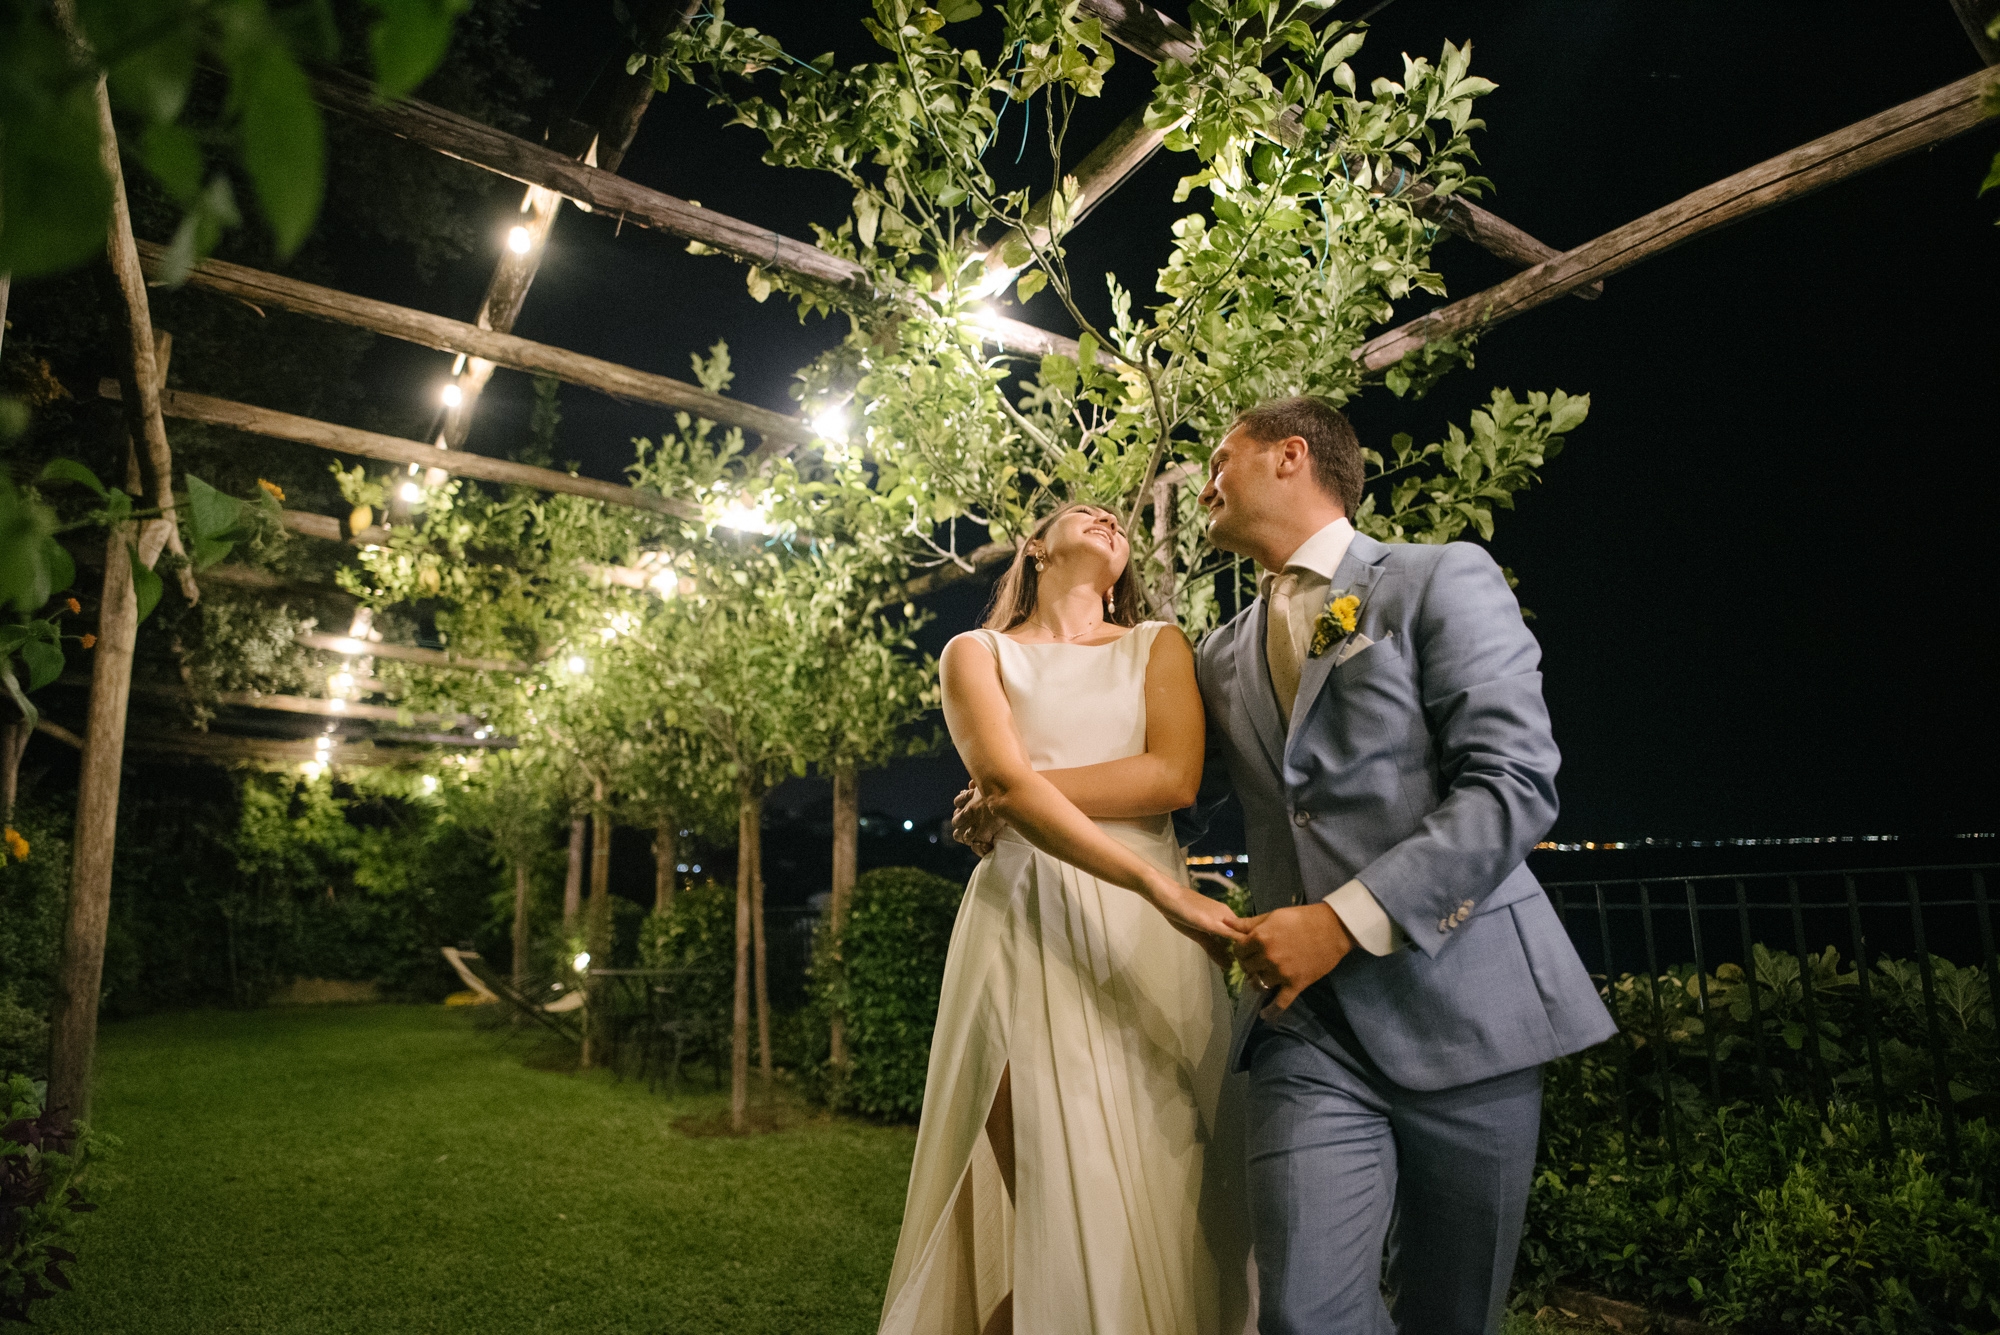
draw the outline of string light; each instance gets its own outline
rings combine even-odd
[[[580,655],[571,655],[566,662],[566,668],[572,675],[581,675],[588,671],[588,661]]]
[[[532,247],[532,238],[526,226],[516,225],[509,230],[507,241],[508,249],[518,255],[526,255]]]
[[[401,500],[408,504],[417,504],[423,499],[423,489],[416,483],[412,481],[407,481],[401,485],[398,493]]]
[[[447,408],[459,408],[463,402],[463,393],[459,385],[455,383],[448,383],[441,389],[441,399]]]

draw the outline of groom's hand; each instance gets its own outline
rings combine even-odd
[[[955,799],[951,830],[952,838],[971,849],[982,859],[991,853],[1002,822],[992,814],[976,784],[969,784]]]
[[[1324,901],[1276,910],[1241,921],[1246,938],[1232,947],[1248,978],[1268,991],[1276,991],[1262,1013],[1267,1020],[1290,1007],[1302,991],[1335,968],[1356,944],[1338,913]]]

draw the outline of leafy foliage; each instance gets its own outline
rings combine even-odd
[[[735,963],[735,889],[706,879],[683,886],[668,910],[648,915],[641,924],[638,943],[640,960],[645,968],[674,971],[664,982],[667,1010],[683,1027],[683,1058],[709,1060],[719,1064],[727,1056]]]
[[[1895,1154],[1884,1158],[1861,1028],[1859,976],[1830,949],[1805,959],[1757,945],[1751,971],[1727,963],[1703,981],[1681,968],[1653,980],[1624,975],[1605,988],[1621,1036],[1549,1068],[1541,1158],[1531,1199],[1522,1280],[1532,1297],[1554,1282],[1580,1283],[1615,1296],[1699,1310],[1709,1320],[1746,1332],[1986,1332],[2000,1320],[2000,1218],[1983,1187],[2000,1171],[2000,1138],[1991,1127],[1996,1064],[1990,994],[1983,970],[1931,958],[1959,1127],[1957,1170],[1947,1173],[1916,962],[1882,958],[1870,978]],[[1712,1101],[1704,1068],[1712,1041],[1724,1100]]]
[[[6,1079],[7,1120],[0,1128],[0,1321],[28,1322],[32,1305],[72,1287],[64,1268],[78,1259],[69,1246],[79,1233],[80,1217],[99,1208],[86,1194],[92,1161],[115,1146],[116,1141],[78,1126],[59,1109],[44,1109],[42,1086],[17,1074]]]
[[[1428,258],[1438,232],[1418,201],[1477,195],[1487,184],[1473,172],[1474,103],[1494,85],[1469,73],[1470,49],[1447,45],[1436,62],[1404,56],[1401,79],[1376,78],[1363,93],[1351,64],[1365,35],[1352,25],[1317,26],[1325,0],[1194,4],[1195,56],[1161,64],[1146,123],[1197,162],[1179,197],[1206,192],[1209,210],[1180,218],[1152,308],[1138,311],[1131,291],[1109,276],[1112,320],[1096,323],[1083,310],[1061,240],[1079,211],[1078,184],[1059,165],[1076,99],[1097,96],[1113,56],[1097,19],[1054,0],[1010,0],[997,56],[951,41],[958,7],[878,0],[864,24],[885,58],[842,71],[829,57],[801,61],[770,35],[732,23],[721,5],[672,39],[653,65],[657,83],[696,82],[766,140],[768,163],[833,173],[855,191],[849,219],[819,233],[820,246],[864,265],[865,302],[752,268],[752,295],[783,287],[807,310],[848,306],[855,326],[845,343],[802,373],[800,392],[810,412],[848,402],[849,440],[826,452],[823,476],[874,496],[914,556],[959,559],[930,529],[964,517],[1005,540],[1057,499],[1085,498],[1121,507],[1136,525],[1160,477],[1180,481],[1199,468],[1238,407],[1301,392],[1345,403],[1365,387],[1355,352],[1412,292],[1444,292]],[[1390,541],[1447,541],[1471,526],[1482,536],[1589,410],[1586,396],[1496,393],[1488,407],[1432,448],[1399,443],[1395,465],[1370,455],[1375,493],[1357,525]],[[1201,540],[1187,486],[1161,520],[1169,539],[1140,554],[1155,611],[1170,607],[1197,632],[1214,617],[1206,579],[1226,566]],[[1050,354],[1030,368],[985,353],[986,302],[1012,283],[1022,302],[1046,288],[1083,329],[1078,357]],[[1001,187],[986,154],[1010,108],[1041,102],[1049,183],[1043,194]],[[1463,341],[1427,346],[1381,378],[1395,395],[1418,394],[1471,353]]]
[[[247,178],[281,255],[298,248],[318,216],[324,187],[325,135],[304,65],[337,60],[341,35],[327,0],[80,0],[73,11],[81,30],[69,31],[47,5],[10,0],[1,16],[9,57],[0,88],[0,270],[30,276],[71,268],[103,248],[112,194],[102,166],[95,80],[105,74],[113,104],[143,126],[125,153],[137,159],[184,212],[165,267],[175,282],[241,219],[229,173],[207,164],[203,138],[187,115],[197,66],[218,66],[229,80],[223,125],[209,128]],[[396,97],[413,89],[442,60],[455,18],[471,0],[368,0],[376,15],[367,34],[379,96]]]
[[[824,928],[814,951],[813,988],[818,1004],[844,1017],[851,1065],[847,1078],[829,1091],[834,1103],[874,1116],[913,1119],[921,1109],[947,949],[964,887],[944,878],[912,868],[884,868],[858,876],[840,953],[836,957]]]

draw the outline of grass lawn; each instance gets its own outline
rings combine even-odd
[[[439,1008],[368,1006],[177,1014],[107,1026],[102,1033],[95,1123],[123,1140],[104,1208],[87,1225],[74,1293],[37,1307],[35,1325],[45,1331],[117,1335],[344,1332],[472,1333],[873,1332],[898,1229],[914,1136],[910,1130],[823,1118],[750,1139],[690,1137],[675,1130],[676,1118],[717,1113],[726,1103],[700,1083],[677,1101],[604,1078],[533,1069],[462,1013]]]
[[[727,1100],[703,1088],[674,1100],[602,1076],[533,1069],[525,1039],[504,1045],[460,1010],[372,1005],[177,1014],[107,1026],[101,1037],[96,1123],[124,1141],[109,1169],[105,1208],[88,1222],[74,1293],[38,1306],[35,1326],[76,1335],[319,1335],[323,1333],[641,1335],[873,1332],[895,1243],[914,1138],[911,1129],[800,1115],[791,1129],[744,1139],[683,1135],[679,1119],[719,1120]],[[1588,1326],[1514,1316],[1505,1335],[1544,1335]]]

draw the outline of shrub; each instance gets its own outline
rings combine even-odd
[[[59,956],[67,894],[68,847],[59,818],[23,805],[11,823],[29,848],[25,861],[0,849],[0,1076],[11,1074],[43,1075],[46,1056],[47,1018]]]
[[[638,953],[644,968],[675,971],[662,983],[668,1012],[687,1025],[683,1058],[719,1061],[726,1053],[732,1014],[735,960],[735,889],[709,879],[681,887],[670,910],[648,914],[638,928]]]
[[[1531,1302],[1562,1281],[1640,1302],[1699,1311],[1706,1319],[1743,1332],[1855,1332],[1859,1335],[1968,1335],[2000,1329],[2000,1217],[1989,1186],[2000,1177],[2000,1135],[1973,1113],[1993,1090],[1992,1020],[1983,971],[1932,958],[1960,1121],[1956,1169],[1947,1173],[1943,1123],[1932,1101],[1915,964],[1883,959],[1871,977],[1896,1154],[1884,1158],[1857,1016],[1858,981],[1831,950],[1809,960],[1819,1033],[1807,1024],[1799,959],[1757,946],[1754,981],[1729,964],[1706,979],[1710,1005],[1700,1008],[1701,981],[1684,968],[1660,976],[1656,1011],[1651,979],[1622,976],[1604,990],[1625,1031],[1600,1047],[1548,1067],[1541,1149],[1518,1276]],[[1712,1102],[1705,1066],[1712,1041],[1724,1102]],[[1758,1023],[1775,1079],[1755,1057]],[[1756,1017],[1747,1002],[1752,985],[1759,989]]]
[[[28,1322],[30,1306],[72,1286],[62,1268],[77,1259],[66,1244],[73,1241],[80,1225],[80,1216],[98,1208],[85,1195],[91,1159],[116,1143],[67,1123],[59,1110],[44,1110],[42,1092],[37,1083],[19,1075],[8,1078],[4,1091],[8,1119],[0,1128],[0,1322]]]
[[[826,1012],[844,1016],[851,1069],[829,1093],[836,1104],[875,1116],[908,1119],[920,1113],[946,954],[964,886],[914,868],[886,868],[869,872],[857,879],[841,949],[835,953],[825,928],[814,952],[813,990]]]

